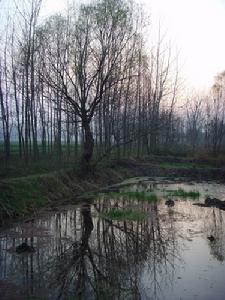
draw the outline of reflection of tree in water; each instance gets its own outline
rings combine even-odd
[[[180,249],[178,243],[182,246],[182,241],[186,239],[186,221],[189,228],[189,220],[201,220],[201,227],[204,223],[204,232],[215,237],[215,242],[208,242],[212,253],[218,260],[223,261],[225,256],[225,226],[224,222],[225,212],[217,209],[196,209],[190,202],[181,203],[177,202],[175,208],[171,209],[157,203],[149,204],[145,202],[130,200],[123,196],[112,199],[99,199],[94,206],[86,205],[76,209],[70,209],[53,214],[46,218],[36,220],[33,224],[22,224],[14,227],[15,237],[12,233],[4,238],[0,237],[0,280],[7,278],[16,278],[15,282],[27,296],[38,295],[37,299],[156,299],[164,299],[167,295],[163,295],[174,281],[174,269],[180,261]],[[108,219],[98,217],[98,213],[107,212],[114,208],[122,209],[132,208],[146,212],[150,218],[140,221],[112,221]],[[14,248],[24,241],[35,246],[36,252],[29,255],[17,255],[12,252],[3,250]],[[54,236],[47,235],[47,228]]]
[[[209,242],[211,250],[211,254],[219,261],[224,261],[225,255],[225,226],[224,222],[225,218],[225,212],[219,209],[215,208],[214,208],[210,210],[210,216],[208,219],[207,229],[208,235],[210,235],[214,236],[215,240],[213,242]]]
[[[27,256],[14,255],[7,252],[2,252],[5,256],[5,260],[2,260],[1,278],[16,276],[17,282],[27,296],[36,295],[41,299],[55,299],[157,299],[157,293],[173,280],[173,273],[174,261],[178,256],[177,236],[173,220],[173,216],[166,211],[162,213],[158,211],[158,205],[132,201],[132,206],[148,213],[149,218],[142,221],[112,221],[107,219],[99,218],[98,214],[109,210],[114,207],[122,208],[129,207],[131,202],[122,197],[121,199],[108,199],[104,202],[100,198],[94,208],[89,205],[85,205],[80,208],[57,213],[46,219],[37,220],[34,224],[26,224],[27,228],[22,230],[15,228],[16,232],[21,232],[21,237],[8,238],[0,240],[0,247],[10,249],[25,241],[29,244],[33,243],[37,251]],[[47,227],[55,236],[50,238],[46,232]],[[35,229],[29,230],[33,225]]]
[[[150,217],[149,220],[138,221],[134,222],[120,221],[121,222],[96,218],[92,221],[90,206],[85,206],[81,208],[82,224],[82,232],[80,237],[69,250],[65,251],[55,263],[52,281],[58,289],[58,299],[64,298],[68,299],[69,295],[73,294],[76,299],[152,299],[156,299],[161,286],[166,284],[171,280],[172,282],[174,260],[177,255],[177,247],[173,222],[168,220],[161,221],[158,210],[157,204],[141,204],[141,209],[147,211]],[[110,201],[100,201],[94,206],[97,212],[106,211],[118,204],[121,208],[128,206],[128,202],[124,199],[118,203],[118,199]]]
[[[100,272],[97,268],[93,259],[91,251],[89,245],[89,240],[91,233],[93,229],[93,223],[91,215],[90,204],[82,207],[81,211],[82,217],[82,232],[80,240],[73,243],[71,247],[60,255],[55,262],[55,273],[51,274],[56,278],[53,278],[57,286],[61,285],[59,289],[58,299],[62,298],[67,293],[70,288],[71,284],[75,282],[75,288],[77,296],[82,296],[86,288],[86,279],[88,276],[88,266],[90,262],[91,264],[95,275]]]

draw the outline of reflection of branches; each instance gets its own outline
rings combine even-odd
[[[102,233],[110,235],[110,228],[114,228],[117,232],[117,242],[123,242],[128,248],[127,256],[126,257],[123,252],[123,258],[129,258],[125,263],[129,268],[129,263],[134,266],[128,271],[132,273],[132,269],[139,264],[140,268],[145,260],[148,264],[149,272],[147,273],[152,275],[151,281],[155,291],[160,288],[162,278],[157,279],[157,276],[161,274],[171,275],[172,273],[166,270],[170,268],[172,271],[175,258],[179,258],[179,255],[176,254],[177,246],[175,242],[175,232],[173,226],[173,222],[165,222],[163,225],[159,217],[157,204],[150,205],[138,202],[138,206],[143,210],[148,212],[150,219],[145,221],[128,223],[129,222],[116,222],[105,220],[104,221],[107,225],[107,232],[105,227]],[[99,203],[94,207],[100,212],[104,206],[104,210],[107,210],[104,204]],[[119,199],[113,200],[113,198],[109,204],[109,209],[113,208],[118,200]],[[124,209],[129,203],[129,199],[127,202],[123,200]],[[135,207],[135,202],[133,199],[133,204]],[[119,250],[117,244],[117,253]],[[122,234],[123,238],[120,238]]]
[[[212,220],[208,225],[209,229],[209,233],[215,237],[215,241],[209,243],[210,245],[212,255],[219,261],[224,261],[225,251],[224,232],[224,226],[222,214],[224,213],[221,210],[217,209],[213,209],[212,212],[212,218],[209,219]]]
[[[72,245],[63,260],[63,264],[57,265],[57,269],[59,269],[60,273],[56,281],[61,283],[61,285],[57,299],[61,299],[63,294],[66,293],[66,290],[69,289],[70,285],[76,277],[76,282],[75,289],[78,296],[81,296],[85,291],[85,284],[86,278],[90,282],[88,275],[87,263],[85,262],[85,258],[88,258],[92,266],[94,277],[102,276],[101,272],[96,265],[93,258],[92,252],[89,246],[89,240],[91,233],[93,229],[93,225],[90,208],[90,204],[82,207],[81,212],[83,220],[83,227],[82,232],[81,239],[79,243],[77,242]]]
[[[149,289],[148,294],[143,296],[146,300],[152,293],[156,300],[162,284],[166,283],[171,276],[178,249],[176,241],[176,233],[170,215],[166,221],[160,217],[157,204],[151,204],[132,201],[132,206],[147,213],[150,218],[133,222],[123,221],[114,221],[97,217],[92,217],[90,204],[72,211],[57,213],[44,225],[57,233],[55,239],[49,239],[48,247],[43,251],[37,254],[40,266],[34,268],[32,283],[35,287],[33,291],[37,291],[39,286],[45,286],[50,299],[69,299],[70,295],[78,299],[142,299],[143,293]],[[92,210],[101,214],[108,211],[119,204],[122,209],[131,206],[130,200],[125,198],[119,199],[99,199]],[[148,282],[147,286],[141,286]]]
[[[120,222],[107,219],[97,219],[92,220],[90,206],[83,207],[81,210],[82,222],[82,230],[80,238],[69,248],[63,254],[54,267],[55,271],[53,280],[56,286],[61,283],[58,293],[58,299],[65,298],[69,290],[73,287],[74,293],[78,298],[88,298],[94,295],[95,299],[105,298],[110,299],[141,299],[140,283],[142,271],[148,266],[149,283],[155,296],[160,289],[162,277],[172,275],[168,269],[173,267],[173,261],[175,258],[175,250],[176,246],[174,232],[168,226],[169,223],[162,224],[159,217],[157,204],[151,205],[144,203],[138,203],[140,209],[149,214],[150,218],[146,220],[134,222],[130,222],[124,221]],[[106,202],[100,199],[95,205],[95,210],[99,213],[105,212],[116,206],[119,200],[122,209],[129,205],[129,200],[123,199],[111,199]]]

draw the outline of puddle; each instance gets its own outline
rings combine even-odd
[[[145,177],[127,181],[113,188],[122,193],[101,193],[92,204],[65,207],[61,210],[49,212],[38,218],[13,224],[8,228],[0,230],[0,299],[67,299],[158,299],[175,300],[181,299],[220,300],[224,299],[225,291],[224,279],[225,275],[225,212],[216,208],[212,208],[193,206],[194,202],[203,202],[206,196],[215,197],[225,201],[225,186],[217,183],[173,182],[164,179],[159,182]],[[118,210],[124,211],[129,210],[145,213],[145,218],[136,220],[113,219],[107,218],[107,212]],[[157,194],[158,202],[143,201],[131,195],[140,193]],[[179,189],[188,192],[199,192],[199,196],[194,199],[187,197],[174,196],[171,192]],[[33,247],[36,252],[18,254],[15,249],[24,242]],[[169,198],[175,201],[174,207],[165,206],[165,201]],[[210,236],[214,237],[213,241],[208,240]]]

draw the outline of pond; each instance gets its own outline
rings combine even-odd
[[[170,181],[163,179],[154,180],[145,177],[132,179],[112,187],[97,195],[93,203],[85,203],[80,205],[63,207],[44,213],[37,218],[14,223],[10,227],[0,229],[0,299],[34,299],[38,300],[51,299],[133,299],[159,299],[174,300],[179,299],[220,300],[224,299],[225,291],[224,279],[225,275],[225,211],[217,208],[207,207],[200,207],[192,204],[203,201],[207,196],[216,197],[225,201],[225,186],[217,183]],[[33,250],[19,253],[18,248],[22,243],[26,243]],[[167,200],[172,201],[170,206],[165,204]]]

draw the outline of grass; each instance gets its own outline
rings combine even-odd
[[[167,162],[164,162],[159,164],[159,166],[162,168],[173,168],[180,169],[178,168],[185,169],[198,169],[196,168],[203,169],[216,169],[218,168],[209,164],[194,163],[188,162],[184,163],[174,162],[169,163]]]
[[[147,216],[147,214],[143,212],[135,211],[134,211],[130,209],[123,209],[125,210],[119,209],[113,209],[105,213],[103,213],[100,215],[104,218],[107,218],[113,220],[118,220],[123,221],[121,220],[136,221],[140,221],[146,218]]]
[[[5,218],[9,217],[24,216],[36,211],[38,209],[52,203],[56,200],[61,199],[61,202],[67,198],[71,195],[72,185],[72,177],[69,173],[63,172],[57,172],[43,175],[31,176],[24,177],[20,178],[11,179],[0,182],[0,222]],[[57,203],[59,204],[59,200]]]
[[[123,192],[113,193],[108,194],[113,197],[116,197],[121,196],[126,197],[130,199],[134,199],[140,201],[149,202],[147,203],[157,202],[159,200],[156,194],[154,193],[147,193],[143,191],[134,191],[136,192],[128,191],[121,191]]]
[[[46,153],[42,152],[42,146],[39,142],[39,153],[38,158],[34,158],[32,153],[29,156],[28,161],[26,164],[24,157],[20,158],[19,153],[19,146],[18,142],[11,142],[10,151],[10,159],[7,161],[4,154],[4,145],[2,141],[0,141],[0,178],[12,178],[25,176],[37,174],[44,174],[55,171],[66,170],[70,170],[72,169],[76,171],[78,170],[80,157],[82,152],[82,148],[81,145],[78,145],[77,152],[75,151],[75,147],[72,143],[70,146],[70,154],[68,157],[67,144],[62,142],[61,148],[62,152],[60,158],[57,152],[56,146],[53,142],[52,148],[47,151]]]
[[[7,178],[13,178],[39,174],[45,174],[51,172],[58,171],[63,169],[64,170],[78,169],[78,160],[75,160],[72,156],[69,160],[63,157],[61,161],[59,161],[58,157],[54,155],[47,155],[46,157],[40,156],[38,160],[30,160],[27,165],[22,159],[13,158],[8,162],[4,161],[0,161],[0,178],[4,179]]]
[[[199,198],[200,194],[198,191],[186,191],[180,188],[176,190],[163,190],[171,196],[186,198],[191,198],[196,199],[194,198]]]
[[[25,215],[32,211],[37,207],[42,207],[46,205],[48,201],[47,197],[45,197],[43,193],[40,189],[39,185],[37,181],[16,181],[8,185],[1,184],[0,189],[1,187],[0,208],[0,218],[5,215],[9,217],[13,217],[19,215]]]

